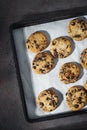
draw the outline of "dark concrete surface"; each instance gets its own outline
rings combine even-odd
[[[0,0],[0,130],[48,130],[74,130],[83,130],[87,129],[87,113],[80,115],[76,115],[71,117],[61,118],[53,120],[40,122],[36,123],[30,123],[25,120],[25,117],[23,111],[22,103],[21,101],[19,88],[17,79],[16,74],[15,66],[13,58],[13,54],[11,46],[10,36],[9,31],[9,27],[12,23],[17,22],[21,20],[27,16],[27,14],[38,13],[51,11],[65,9],[69,9],[75,7],[82,7],[86,5],[87,5],[87,1],[86,0],[82,1],[84,0]]]

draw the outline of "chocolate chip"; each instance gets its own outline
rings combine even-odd
[[[60,57],[63,58],[65,56],[61,53],[59,53]]]
[[[56,100],[53,100],[48,104],[55,107],[57,104],[55,101]]]
[[[42,60],[42,57],[39,57],[38,60]]]
[[[34,40],[34,44],[35,43],[38,41]]]
[[[80,106],[77,104],[75,104],[74,107],[77,108]]]
[[[55,48],[53,52],[54,53],[54,57],[58,57],[58,54]]]
[[[66,95],[67,97],[67,92]]]
[[[52,100],[52,103],[54,107],[58,104],[54,101],[56,100]]]
[[[81,62],[84,63],[83,59],[81,59]]]
[[[82,29],[84,29],[84,26],[81,26]]]
[[[85,25],[85,23],[82,19],[81,24],[84,25]]]
[[[53,64],[51,64],[50,67],[53,67]]]
[[[56,98],[58,98],[58,96],[53,96]]]
[[[74,79],[75,77],[75,75],[73,73],[70,77],[70,79]]]
[[[39,103],[41,108],[42,107],[44,106],[44,103],[41,102]]]
[[[86,94],[83,92],[82,91],[80,95],[83,96]]]
[[[48,104],[52,106],[52,102],[51,102]]]
[[[48,94],[44,94],[42,95],[46,95]]]
[[[83,24],[84,23],[83,19],[78,19],[78,23]]]
[[[51,100],[51,98],[47,97],[46,100]]]
[[[43,69],[38,70],[43,73],[46,71]]]
[[[47,42],[47,40],[44,40],[44,42]],[[43,42],[43,41],[42,40],[42,42]]]
[[[78,88],[77,91],[78,92],[82,90],[81,88]]]
[[[87,30],[87,28],[83,28],[82,30],[83,32]]]
[[[67,50],[68,46],[68,44],[66,47]]]
[[[51,62],[54,62],[53,58],[51,58]]]
[[[49,65],[45,65],[44,68],[49,68]]]
[[[75,22],[71,22],[71,25],[74,26],[75,24]]]
[[[79,97],[78,99],[79,103],[82,103],[82,97]]]
[[[70,93],[67,94],[71,97],[73,95]]]
[[[82,96],[84,94],[82,93],[79,95]]]
[[[52,109],[49,110],[52,111]]]
[[[78,35],[73,36],[77,38],[81,37],[82,36],[78,34]]]
[[[77,90],[72,90],[72,93],[75,93],[76,91]]]
[[[33,66],[34,69],[36,69],[36,66]]]
[[[45,57],[38,57],[38,60],[43,61],[45,60]]]
[[[55,45],[57,43],[53,42],[52,41],[52,45]]]
[[[28,50],[30,48],[29,44],[28,46]]]
[[[37,45],[36,43],[36,49],[40,48],[39,47],[38,43]]]

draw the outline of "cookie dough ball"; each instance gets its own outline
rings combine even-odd
[[[45,34],[41,32],[37,31],[39,32],[34,32],[34,33],[30,35],[26,42],[26,46],[28,50],[32,52],[37,53],[45,49],[48,45],[48,40]]]
[[[72,51],[72,45],[70,39],[66,37],[59,37],[55,39],[51,42],[50,46],[50,50],[53,56],[59,58],[64,58],[70,55]]]
[[[86,21],[80,18],[78,18],[71,20],[69,23],[68,28],[68,32],[71,37],[75,40],[78,41],[80,41],[86,38],[87,36],[87,25]]]
[[[63,64],[63,65],[60,70],[59,75],[60,80],[64,83],[67,84],[76,82],[79,78],[80,74],[80,70],[79,66],[75,63],[71,62],[70,62]]]
[[[32,67],[33,71],[37,74],[45,74],[52,70],[52,69],[54,66],[54,59],[50,52],[40,52],[42,53],[38,53],[35,57],[32,63]]]
[[[70,88],[66,94],[66,102],[69,108],[74,111],[77,111],[81,109],[86,105],[87,99],[87,95],[85,89],[82,87],[76,86],[74,86]]]
[[[81,54],[80,61],[81,59],[81,64],[84,69],[87,69],[87,47],[86,50],[85,48]]]
[[[38,96],[36,100],[38,105],[42,110],[46,112],[50,112],[56,109],[58,105],[59,101],[57,94],[51,89],[47,89],[47,90],[42,91]]]

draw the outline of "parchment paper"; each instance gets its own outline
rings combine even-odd
[[[57,37],[62,36],[69,36],[67,29],[69,21],[74,18],[63,20],[51,22],[48,23],[31,26],[26,27],[14,30],[13,33],[16,49],[18,59],[20,70],[21,77],[23,85],[23,87],[25,98],[27,109],[28,114],[31,119],[37,118],[43,116],[52,115],[60,113],[63,113],[70,112],[70,110],[67,105],[65,99],[65,95],[68,89],[72,86],[77,85],[81,85],[83,86],[87,79],[87,72],[84,68],[82,71],[81,77],[77,82],[69,84],[66,84],[62,83],[58,77],[58,74],[61,67],[64,63],[69,62],[75,62],[80,63],[80,55],[82,51],[86,48],[87,48],[87,39],[85,39],[81,41],[73,41],[73,51],[71,55],[66,58],[60,59],[58,59],[57,63],[54,69],[48,73],[43,75],[35,74],[32,70],[32,66],[31,66],[33,59],[35,56],[35,54],[31,52],[28,51],[25,46],[25,42],[29,36],[30,35],[34,32],[37,31],[43,31],[47,36],[49,40],[50,41]],[[59,95],[60,100],[60,104],[57,108],[57,109],[51,112],[47,113],[42,111],[36,104],[35,100],[39,93],[44,90],[50,88],[54,88],[54,89]],[[48,50],[49,50],[49,45],[48,47],[43,51]],[[86,105],[83,109],[87,108],[87,106]],[[87,19],[87,16],[85,16],[86,17]]]

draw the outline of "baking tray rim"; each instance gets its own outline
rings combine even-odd
[[[25,19],[16,23],[11,24],[9,28],[11,43],[11,45],[13,53],[14,63],[15,61],[16,74],[18,82],[18,84],[20,92],[20,97],[22,102],[23,110],[25,117],[25,118],[28,122],[35,123],[33,122],[38,122],[42,121],[55,119],[62,118],[66,117],[71,116],[82,114],[86,112],[87,112],[87,109],[84,109],[80,111],[76,111],[74,112],[72,111],[70,112],[51,115],[47,115],[46,117],[42,116],[44,117],[39,117],[36,119],[31,119],[28,114],[27,111],[26,103],[24,95],[23,87],[20,71],[17,55],[16,51],[15,44],[13,36],[13,30],[28,26],[30,26],[40,24],[51,22],[58,20],[61,20],[74,17],[79,17],[79,16],[87,14],[87,6],[83,7],[79,7],[71,9],[64,10],[60,10],[44,13],[31,14],[26,17],[29,17]],[[62,15],[62,11],[64,12]]]

